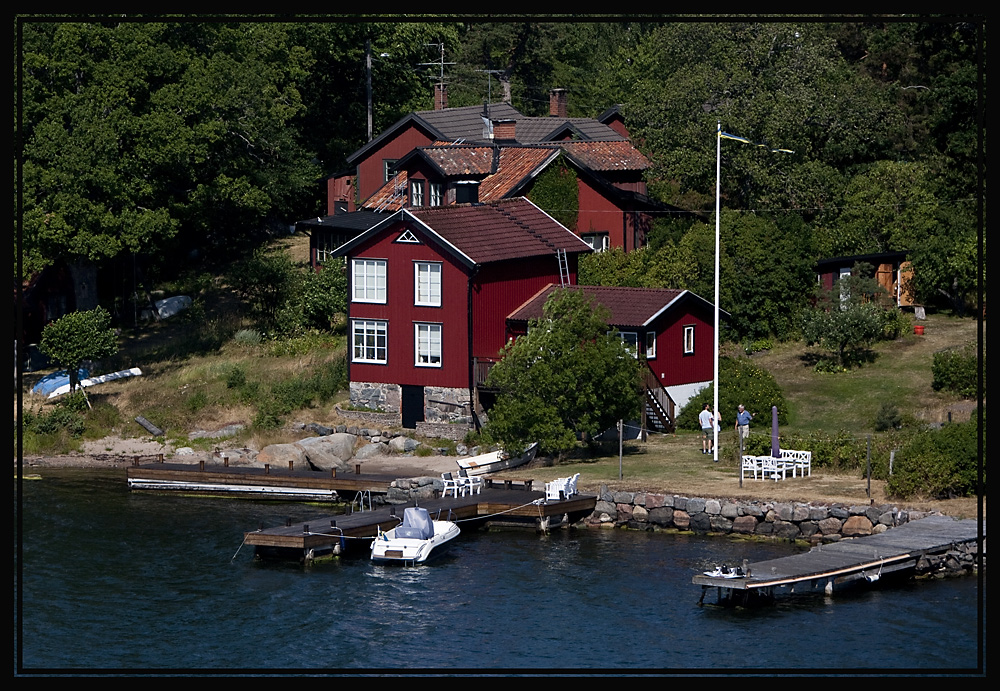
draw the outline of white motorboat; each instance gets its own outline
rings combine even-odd
[[[539,444],[535,442],[526,448],[520,456],[512,457],[501,450],[473,457],[457,460],[459,467],[465,470],[469,476],[486,474],[520,466],[526,464],[534,458]]]
[[[402,523],[394,529],[378,534],[371,547],[371,559],[377,562],[411,564],[423,563],[432,557],[436,557],[446,550],[449,542],[459,535],[460,530],[454,522],[431,519],[429,512],[425,508],[412,507],[405,509]]]

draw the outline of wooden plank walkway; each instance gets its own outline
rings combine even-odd
[[[244,532],[244,544],[253,546],[260,557],[308,560],[324,554],[335,554],[366,549],[379,530],[385,531],[396,527],[402,518],[404,508],[413,503],[348,514],[332,515],[294,524]],[[432,517],[456,521],[464,531],[491,524],[514,525],[543,529],[566,514],[573,521],[592,512],[597,498],[592,495],[577,495],[565,500],[545,500],[542,492],[494,487],[483,489],[480,494],[423,500],[418,504],[429,511]]]
[[[886,574],[914,568],[921,557],[947,552],[959,544],[977,541],[977,520],[957,520],[944,516],[932,516],[913,521],[878,534],[816,546],[808,552],[750,564],[751,578],[727,578],[698,574],[693,577],[694,584],[703,586],[702,598],[707,588],[717,587],[731,598],[736,591],[754,592],[772,598],[778,590],[787,589],[788,593],[818,591],[831,593],[838,587],[860,580],[873,581]]]
[[[173,490],[193,492],[248,494],[273,498],[287,498],[316,501],[338,501],[338,496],[349,501],[359,492],[372,492],[385,493],[389,484],[397,478],[393,475],[350,473],[326,473],[303,469],[226,466],[220,463],[199,464],[152,463],[128,466],[127,471],[128,484],[131,489],[164,491]]]

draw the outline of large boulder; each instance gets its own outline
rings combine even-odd
[[[304,468],[307,464],[306,455],[304,449],[296,443],[289,443],[285,444],[273,444],[265,447],[257,454],[257,466],[269,465],[276,468],[287,468],[289,463],[292,462],[296,468]]]
[[[353,457],[356,437],[348,434],[334,434],[326,436],[305,438],[296,443],[303,451],[308,462],[318,470],[329,470],[333,468],[346,471],[349,467],[348,461]]]
[[[355,460],[362,460],[386,455],[388,451],[388,445],[380,443],[370,443],[357,450],[355,456]]]
[[[398,436],[391,439],[388,444],[390,450],[397,453],[405,453],[413,451],[419,446],[419,442],[409,437],[403,436]]]

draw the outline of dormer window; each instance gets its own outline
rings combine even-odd
[[[429,205],[433,207],[441,206],[443,202],[443,185],[440,183],[429,183]]]
[[[424,205],[424,190],[423,181],[416,180],[418,181],[411,181],[410,190],[410,207],[420,207]]]

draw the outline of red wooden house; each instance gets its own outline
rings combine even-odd
[[[607,307],[610,313],[609,325],[616,328],[620,337],[633,349],[636,356],[644,359],[643,377],[646,396],[646,416],[649,425],[661,430],[673,430],[677,412],[700,390],[712,382],[714,371],[714,316],[712,303],[686,290],[583,286],[571,286],[575,290],[583,291],[594,303]],[[542,306],[558,285],[551,284],[542,289],[509,315],[507,320],[508,336],[513,337],[526,333],[529,320],[542,318]]]
[[[575,172],[578,186],[578,214],[567,226],[596,251],[614,247],[630,250],[643,246],[655,212],[680,211],[648,199],[643,175],[650,163],[630,142],[618,108],[611,108],[598,118],[567,118],[566,90],[554,89],[551,93],[549,117],[525,117],[509,104],[418,111],[407,115],[348,158],[352,170],[328,179],[328,215],[361,208],[377,212],[469,202],[484,202],[529,195],[538,174],[558,161]],[[315,244],[330,245],[325,228],[316,227]],[[356,197],[345,205],[345,191],[355,192]]]
[[[518,198],[485,204],[399,210],[335,250],[334,255],[347,258],[349,283],[350,394],[352,405],[400,414],[404,427],[414,427],[419,420],[472,422],[476,403],[476,386],[507,340],[506,316],[548,284],[575,282],[578,254],[591,250],[582,241],[526,199]]]

